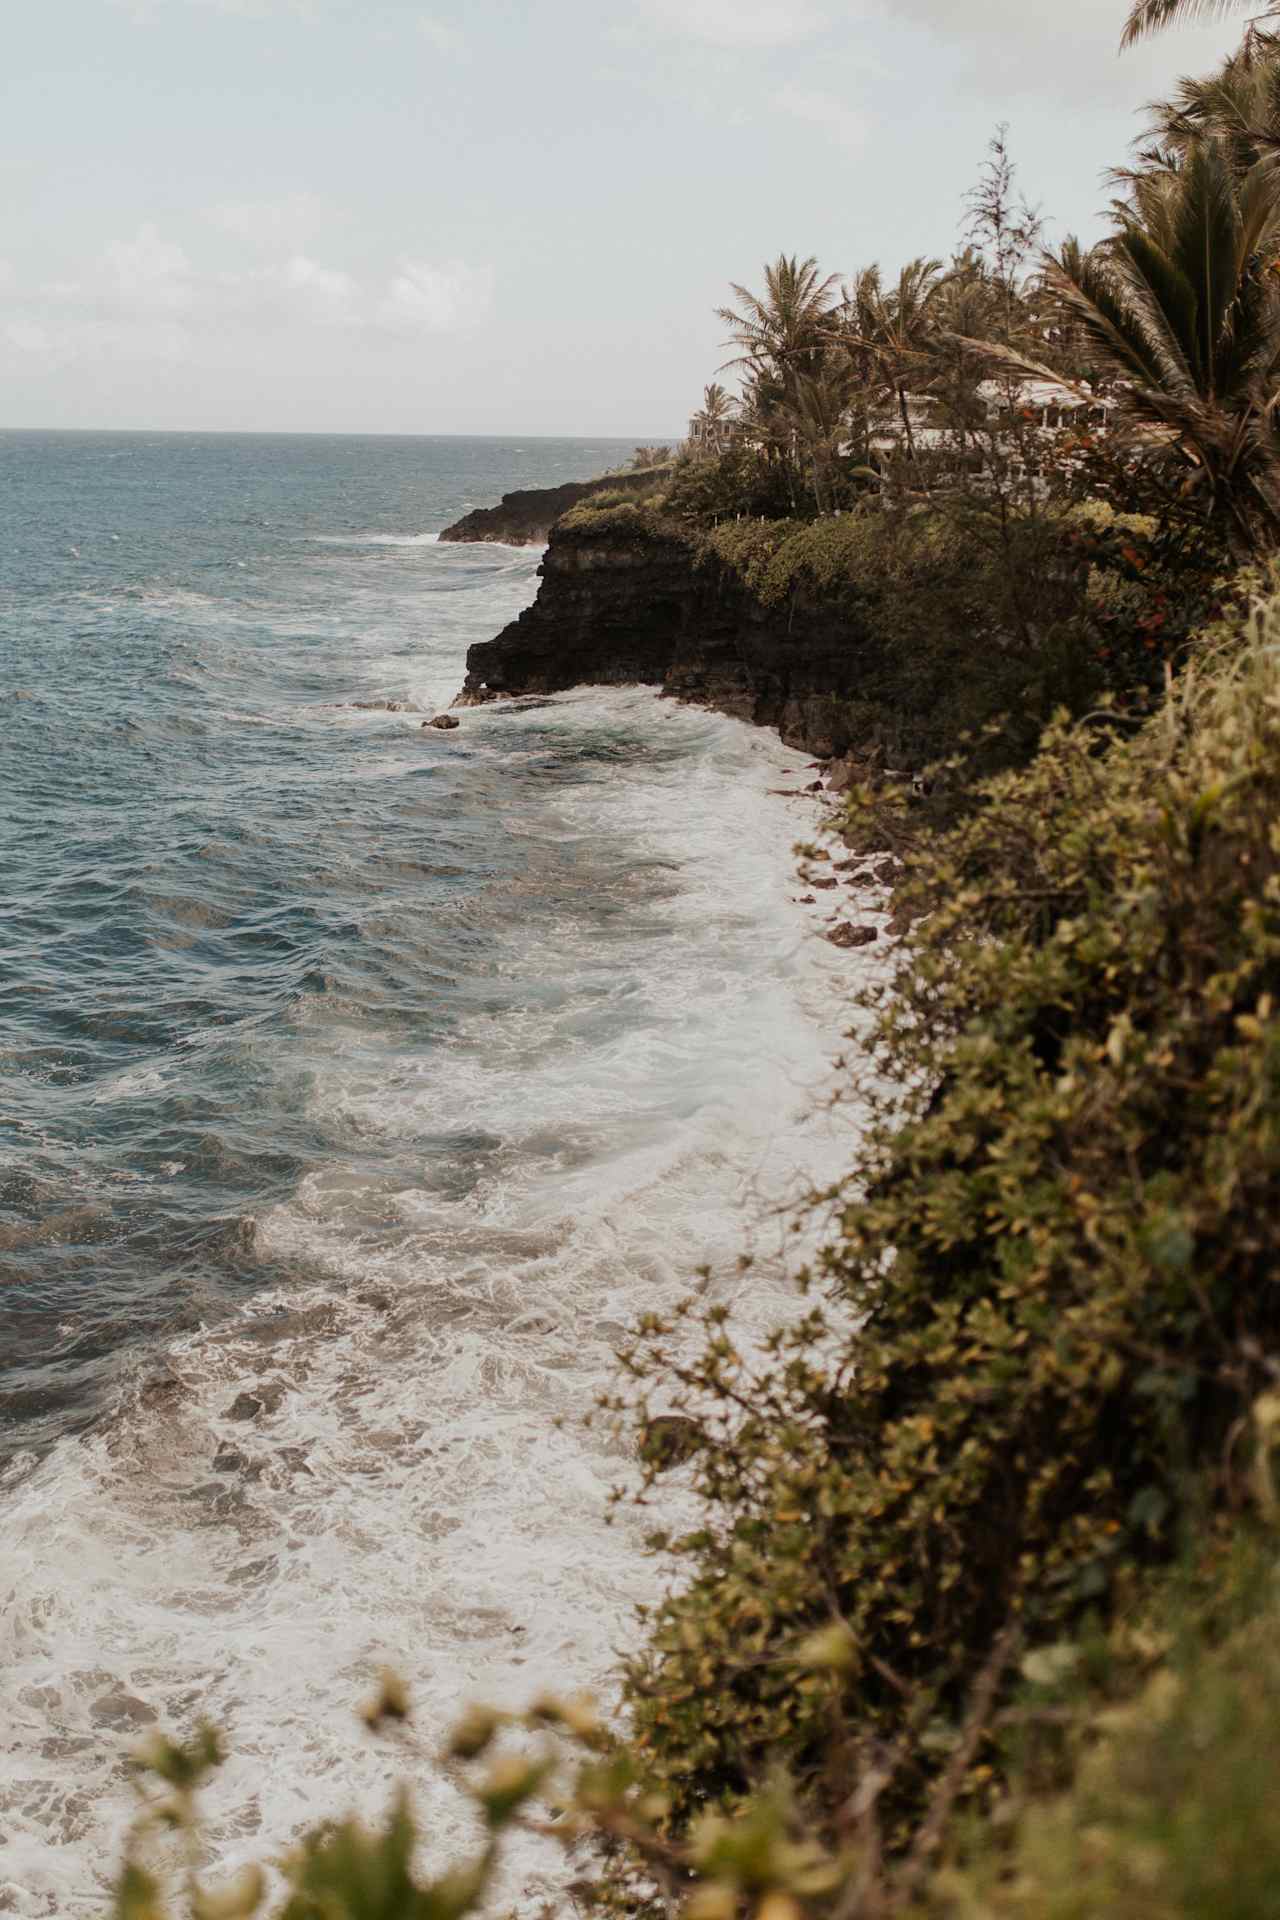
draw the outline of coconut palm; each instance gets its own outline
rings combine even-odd
[[[1195,19],[1221,18],[1232,13],[1246,11],[1252,6],[1257,18],[1271,17],[1280,12],[1278,6],[1258,7],[1255,0],[1135,0],[1122,38],[1122,47],[1128,47],[1150,34],[1171,25]]]
[[[801,262],[797,256],[780,255],[775,263],[765,266],[765,291],[760,297],[736,282],[731,288],[741,307],[718,309],[718,316],[730,329],[730,343],[740,351],[730,365],[742,366],[754,377],[762,374],[784,385],[796,373],[816,373],[831,335],[838,275],[823,277],[813,256]]]
[[[703,405],[690,419],[689,439],[692,447],[702,453],[717,455],[725,451],[732,436],[738,404],[727,391],[716,382],[704,388]]]
[[[914,462],[916,451],[909,403],[911,395],[926,392],[932,380],[932,348],[937,338],[934,310],[944,270],[941,261],[920,257],[904,267],[895,286],[886,290],[877,269],[866,270],[856,277],[846,295],[845,309],[851,347],[855,352],[868,357],[873,379],[879,382],[887,399],[898,408],[908,452]]]
[[[779,405],[778,416],[789,431],[817,510],[821,513],[836,507],[836,466],[849,435],[849,411],[855,397],[856,376],[846,357],[833,350],[829,352],[818,370],[796,375],[790,394]]]
[[[803,450],[799,382],[820,376],[834,336],[837,275],[822,277],[815,259],[782,255],[765,269],[765,289],[759,297],[735,282],[731,288],[740,306],[718,310],[719,318],[731,329],[729,341],[739,352],[729,364],[745,370],[744,421],[752,441],[783,468],[792,501],[796,506],[806,464]]]
[[[1071,244],[1047,264],[1046,280],[1076,327],[1094,371],[1113,377],[1127,414],[1189,469],[1187,486],[1202,491],[1207,511],[1224,522],[1236,545],[1246,549],[1280,534],[1280,442],[1276,421],[1280,376],[1280,285],[1274,259],[1280,243],[1280,211],[1270,166],[1262,160],[1239,177],[1224,138],[1210,135],[1193,146],[1179,170],[1154,177],[1120,216],[1118,233],[1090,255]]]
[[[1191,148],[1208,134],[1224,139],[1234,170],[1242,176],[1260,159],[1268,159],[1280,169],[1280,35],[1255,30],[1218,71],[1204,79],[1183,78],[1171,99],[1152,103],[1148,132],[1139,152],[1137,169],[1119,170],[1112,178],[1129,187],[1144,173],[1176,171]]]

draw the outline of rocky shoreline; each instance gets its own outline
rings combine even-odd
[[[884,776],[884,756],[867,730],[867,705],[859,699],[876,646],[872,631],[851,619],[848,606],[813,595],[768,608],[755,598],[739,576],[704,552],[680,525],[624,511],[617,515],[585,515],[552,526],[535,602],[495,638],[469,648],[465,684],[453,703],[456,709],[560,692],[584,685],[654,684],[666,696],[776,730],[787,745],[815,756],[810,784],[778,793],[836,801],[863,776]],[[832,944],[853,949],[906,930],[906,910],[893,908],[892,890],[902,871],[885,850],[846,839],[847,860],[820,851],[800,864],[801,906],[843,909],[855,906],[887,922],[828,918],[822,931]]]
[[[557,520],[577,506],[604,492],[640,495],[653,489],[655,478],[654,469],[600,476],[587,481],[566,483],[553,488],[516,490],[504,495],[497,506],[474,509],[438,534],[443,543],[488,543],[518,546],[544,546]]]
[[[634,524],[615,525],[615,517],[601,514],[552,527],[536,601],[494,639],[469,649],[465,684],[455,704],[467,706],[502,697],[563,691],[582,684],[655,684],[671,697],[714,708],[754,724],[775,727],[785,743],[826,761],[868,745],[855,708],[875,645],[870,631],[851,620],[848,608],[813,596],[794,595],[781,607],[765,607],[731,569],[702,553],[679,526],[634,515]]]

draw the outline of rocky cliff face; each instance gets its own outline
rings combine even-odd
[[[541,571],[542,583],[536,602],[494,640],[471,647],[460,704],[470,705],[501,696],[562,691],[580,684],[654,683],[672,697],[704,704],[753,723],[777,727],[786,743],[819,756],[839,756],[867,742],[850,709],[866,666],[868,639],[845,609],[797,598],[773,610],[760,605],[736,575],[699,552],[676,528],[618,527],[603,516],[600,527],[585,524],[554,527]]]
[[[604,491],[641,495],[653,489],[659,469],[607,476],[548,489],[517,490],[504,495],[499,506],[474,510],[438,535],[443,543],[498,543],[510,545],[544,545],[555,522],[577,505]]]

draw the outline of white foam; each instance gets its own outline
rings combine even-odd
[[[414,535],[403,535],[379,533],[321,536],[313,536],[315,544],[336,546],[373,547],[412,547],[433,546],[439,543],[439,532],[424,532]]]
[[[606,1688],[636,1603],[654,1598],[665,1573],[641,1548],[654,1511],[607,1523],[610,1485],[634,1471],[609,1435],[579,1422],[614,1376],[612,1353],[637,1313],[677,1302],[704,1261],[747,1342],[791,1310],[793,1245],[777,1209],[849,1164],[857,1113],[820,1102],[844,1023],[841,986],[883,964],[878,954],[835,955],[796,906],[791,840],[811,830],[812,807],[768,792],[801,762],[768,735],[631,690],[574,694],[538,710],[531,756],[590,733],[640,735],[651,748],[555,794],[534,825],[516,807],[492,829],[528,837],[531,886],[547,846],[583,850],[581,892],[565,882],[560,913],[522,921],[517,889],[496,961],[501,977],[528,986],[523,1011],[461,1018],[446,1046],[427,1056],[340,1020],[321,998],[299,1005],[296,1042],[310,1048],[309,1120],[330,1140],[330,1160],[254,1225],[258,1251],[315,1275],[307,1287],[253,1300],[233,1323],[187,1337],[167,1357],[173,1385],[135,1403],[85,1441],[64,1442],[5,1497],[0,1594],[0,1911],[60,1916],[101,1888],[130,1811],[121,1768],[142,1701],[177,1728],[207,1716],[227,1730],[235,1756],[210,1795],[217,1865],[232,1868],[331,1813],[381,1807],[404,1761],[361,1738],[352,1712],[384,1660],[408,1673],[426,1730],[440,1732],[469,1697],[519,1703],[544,1686]],[[443,1774],[418,1770],[418,1803],[440,1854],[456,1854],[469,1840],[465,1805]],[[512,1898],[548,1894],[558,1865],[534,1849],[519,1857]],[[484,708],[467,723],[498,735],[511,715]],[[440,1139],[455,1141],[444,1184],[431,1178]],[[689,1498],[677,1473],[662,1496],[674,1517]],[[603,902],[599,877],[610,847],[620,862]],[[251,1420],[232,1414],[246,1392],[262,1403]],[[758,1257],[746,1283],[736,1265],[744,1250]],[[147,1090],[121,1075],[115,1098]]]

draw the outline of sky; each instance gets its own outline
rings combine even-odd
[[[10,14],[0,130],[0,427],[674,436],[727,355],[715,309],[781,251],[817,256],[828,272],[952,251],[993,126],[1006,120],[1023,188],[1049,217],[1051,234],[1101,232],[1105,168],[1123,161],[1142,107],[1183,73],[1207,70],[1239,37],[1239,22],[1174,30],[1129,55],[1117,54],[1123,0],[506,0],[46,0]]]

